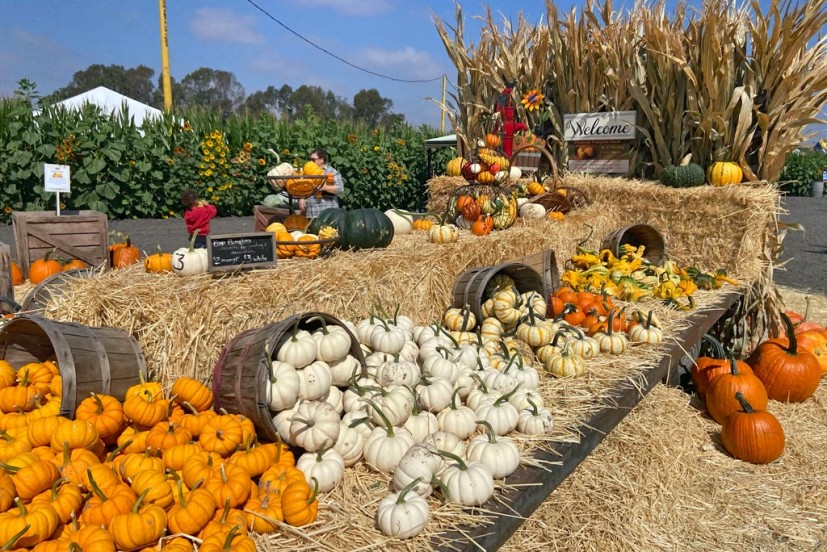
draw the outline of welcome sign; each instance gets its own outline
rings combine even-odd
[[[564,115],[564,138],[567,144],[569,160],[568,167],[569,171],[608,174],[619,173],[628,174],[631,142],[636,137],[636,111],[620,111],[605,113],[584,113]]]

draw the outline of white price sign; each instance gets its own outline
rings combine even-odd
[[[68,165],[44,164],[44,177],[45,191],[51,192],[66,193],[70,192],[70,168]]]

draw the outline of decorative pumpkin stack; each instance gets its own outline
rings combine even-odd
[[[510,227],[516,218],[517,212],[516,200],[510,192],[500,186],[509,180],[510,163],[500,148],[500,137],[489,133],[484,140],[480,140],[461,170],[462,175],[469,184],[456,189],[449,198],[445,219],[456,224],[459,228],[468,229],[478,235],[486,235],[493,229],[501,230]]]
[[[784,450],[785,436],[782,426],[775,416],[766,410],[768,406],[768,394],[767,389],[748,364],[735,358],[734,353],[727,351],[713,336],[705,335],[703,339],[712,345],[712,356],[702,356],[698,358],[690,373],[697,394],[705,403],[709,416],[721,425],[721,438],[725,449],[735,458],[752,463],[769,463],[780,457]]]

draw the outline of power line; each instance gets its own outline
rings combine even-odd
[[[345,64],[360,71],[370,74],[377,77],[397,82],[408,83],[423,83],[441,80],[444,76],[440,76],[429,79],[418,79],[414,80],[397,78],[389,76],[363,68],[348,61],[328,50],[320,46],[297,32],[276,18],[261,7],[252,0],[246,1],[257,9],[270,19],[282,27],[286,30],[310,45],[319,50]]]

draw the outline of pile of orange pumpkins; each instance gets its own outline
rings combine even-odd
[[[210,409],[214,400],[210,389],[198,381],[184,376],[175,381],[167,397],[159,383],[143,382],[128,388],[123,403],[112,396],[92,394],[78,403],[74,421],[61,416],[61,376],[54,362],[31,363],[17,368],[0,359],[0,547],[4,550],[60,551],[73,550],[148,550],[193,551],[190,535],[198,540],[201,552],[228,550],[256,551],[256,544],[247,531],[263,534],[275,531],[282,523],[298,526],[314,522],[317,512],[316,491],[295,464],[292,452],[283,444],[258,444],[251,420],[239,415],[219,414]]]
[[[789,311],[782,315],[785,336],[764,340],[744,362],[728,352],[713,337],[704,337],[713,344],[714,354],[698,358],[690,373],[697,395],[704,401],[710,417],[722,425],[721,439],[725,449],[735,458],[757,464],[773,462],[783,454],[786,438],[782,425],[774,415],[767,410],[771,400],[787,402],[803,402],[813,396],[827,372],[827,329],[822,325],[807,320],[797,313]]]

